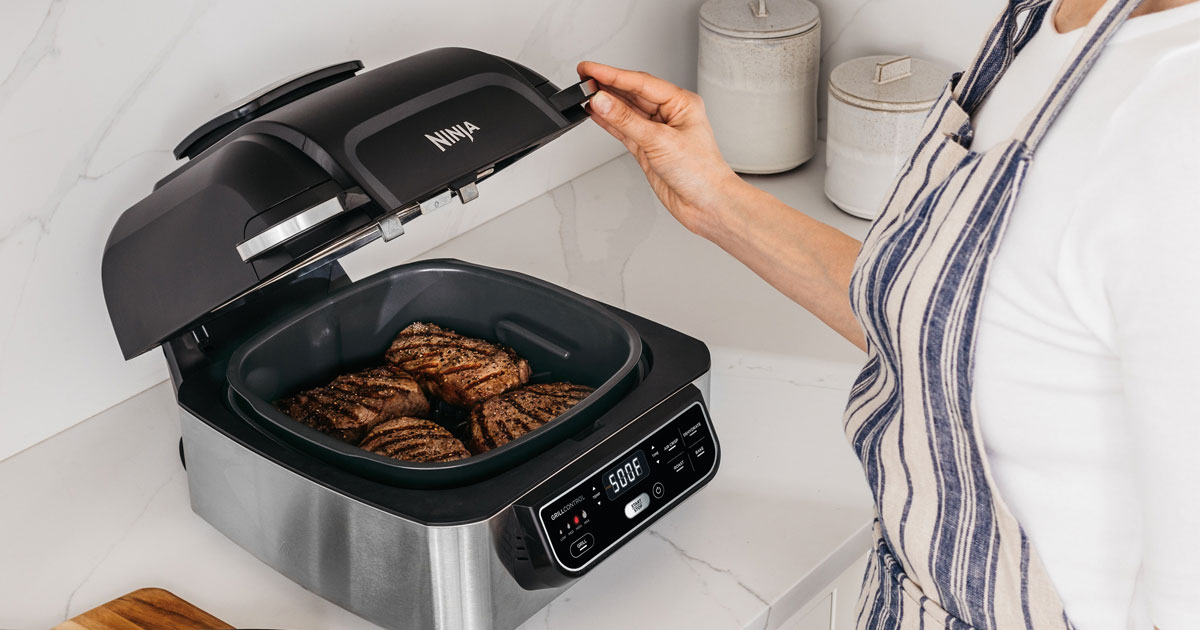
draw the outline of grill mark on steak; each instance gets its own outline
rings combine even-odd
[[[307,397],[308,401],[307,406],[310,412],[308,418],[314,427],[342,440],[351,441],[362,435],[364,420],[350,413],[338,406],[317,396]]]
[[[531,373],[528,363],[509,348],[478,339],[468,337],[432,324],[417,322],[400,331],[387,351],[387,361],[412,373],[427,392],[455,405],[469,407],[527,382]]]
[[[323,403],[305,392],[277,404],[283,411],[301,423],[340,439],[347,440],[353,439],[356,433],[353,429],[355,418],[348,416],[336,407]]]
[[[362,393],[349,391],[343,389],[331,387],[326,387],[319,390],[320,395],[337,401],[339,405],[343,404],[353,409],[355,417],[361,417],[362,413],[360,407],[367,409],[372,415],[377,414],[383,408],[383,401],[373,398],[367,396]],[[367,421],[373,418],[368,417]]]
[[[414,415],[428,413],[429,404],[416,381],[408,374],[392,366],[382,366],[336,377],[327,387],[319,387],[304,391],[275,403],[279,409],[301,423],[345,441],[356,443],[376,424],[396,415]]]
[[[440,371],[442,375],[446,375],[455,374],[472,370],[476,370],[480,368],[480,364],[472,364],[464,362],[461,364],[445,368]],[[489,376],[485,378],[493,378]]]
[[[391,419],[381,423],[369,432],[358,446],[375,453],[407,461],[422,462],[440,462],[451,461],[471,456],[465,446],[446,429],[430,421],[405,416]]]
[[[392,425],[392,423],[385,423],[392,426],[384,427],[378,427],[362,442],[369,443],[394,442],[398,440],[426,439],[443,433],[430,427],[406,425]],[[431,421],[423,421],[433,424]]]
[[[529,408],[515,401],[509,403],[514,409],[526,417],[515,416],[514,421],[522,422],[521,427],[525,432],[547,422],[561,414],[555,413],[548,413],[543,409],[533,408]]]
[[[538,408],[531,408],[524,405],[517,401],[506,401],[508,405],[514,412],[511,417],[511,423],[520,423],[519,428],[524,432],[541,425],[560,414],[549,414],[545,410]]]
[[[587,387],[565,383],[529,385],[494,397],[474,407],[469,420],[467,446],[476,454],[501,446],[557,418],[589,395],[593,390]]]
[[[476,379],[463,384],[463,387],[468,389],[480,386],[490,380],[504,377],[504,373],[494,371],[488,374],[483,375]]]
[[[330,386],[362,396],[380,400],[381,404],[379,410],[382,416],[380,420],[390,417],[401,416],[420,416],[429,412],[429,403],[416,380],[409,374],[393,366],[382,366],[355,373],[338,376]]]
[[[495,425],[490,433],[485,430],[480,431],[488,450],[508,442],[522,435],[530,430],[528,422],[522,422],[522,426],[521,430],[514,430],[510,424],[506,423],[500,423]],[[522,419],[518,417],[514,417],[513,421],[527,421],[528,418]],[[498,438],[503,437],[503,440]]]

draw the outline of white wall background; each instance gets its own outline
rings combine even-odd
[[[238,98],[276,80],[310,68],[347,59],[361,59],[368,69],[430,48],[455,45],[473,47],[520,61],[562,85],[574,80],[574,64],[584,57],[649,71],[691,88],[695,84],[696,12],[701,0],[446,0],[422,2],[210,0],[6,0],[0,10],[0,262],[0,460],[167,378],[159,352],[123,362],[110,327],[98,277],[103,244],[115,219],[176,165],[169,152],[184,135]],[[822,13],[823,80],[837,63],[862,55],[898,52],[942,60],[959,67],[967,62],[1001,1],[948,3],[931,0],[817,0]],[[615,157],[622,149],[589,124],[530,157],[481,188],[481,198],[467,207],[436,214],[409,225],[409,234],[386,245],[377,244],[357,254],[359,266],[396,264]]]

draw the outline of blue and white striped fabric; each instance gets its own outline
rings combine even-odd
[[[1014,0],[998,20],[967,72],[953,78],[927,118],[918,148],[895,182],[890,197],[864,242],[851,284],[851,302],[867,336],[868,360],[853,388],[844,418],[846,434],[862,463],[875,498],[877,535],[859,603],[859,628],[1071,629],[1057,592],[1023,530],[996,491],[984,453],[972,395],[973,358],[980,306],[993,256],[1004,233],[1017,191],[1041,138],[1111,36],[1137,4],[1137,0],[1109,0],[1090,23],[1053,87],[1008,142],[972,152],[970,117],[1042,21],[1050,0]]]

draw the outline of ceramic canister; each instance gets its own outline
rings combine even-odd
[[[848,214],[869,219],[875,218],[896,176],[913,151],[926,115],[945,87],[951,74],[949,69],[933,62],[904,56],[884,55],[853,59],[837,66],[830,75],[827,119],[825,195]]]
[[[699,17],[698,90],[704,101],[720,149],[727,162],[738,172],[759,174],[781,172],[795,167],[811,158],[815,151],[820,24],[818,8],[807,0],[708,0],[701,7]]]

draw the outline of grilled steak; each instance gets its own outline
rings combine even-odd
[[[276,403],[278,408],[297,421],[342,440],[353,442],[360,438],[373,423],[378,414],[362,400],[336,390],[320,387],[302,392],[292,397],[281,400]]]
[[[529,385],[494,397],[475,407],[471,413],[466,443],[473,453],[478,454],[502,445],[556,418],[577,404],[594,390],[588,387],[566,383],[550,383]]]
[[[386,366],[337,377],[329,386],[311,389],[277,402],[275,406],[295,420],[342,440],[357,444],[372,426],[389,417],[407,414],[422,414],[428,412],[429,404],[414,379],[402,371],[390,366]]]
[[[422,416],[429,412],[431,406],[415,379],[407,373],[393,366],[387,365],[339,376],[330,383],[329,388],[370,399],[379,403],[377,410],[382,418],[401,416]]]
[[[478,339],[470,338],[432,324],[418,322],[407,327],[398,334],[386,354],[387,360],[392,364],[412,374],[429,394],[439,397],[451,404],[468,407],[528,382],[531,372],[529,364],[509,348]]]
[[[415,462],[446,462],[469,457],[469,453],[462,443],[443,427],[431,421],[404,416],[383,421],[370,430],[359,445],[363,449],[400,460]]]

